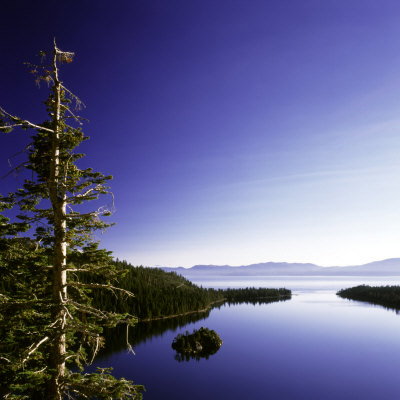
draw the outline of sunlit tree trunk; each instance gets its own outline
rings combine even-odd
[[[54,42],[53,68],[54,90],[53,128],[54,132],[52,136],[52,156],[50,169],[49,194],[54,216],[54,239],[53,286],[53,300],[54,304],[53,315],[53,320],[57,321],[56,327],[57,333],[53,342],[50,358],[50,367],[53,371],[53,375],[49,385],[48,396],[48,400],[58,399],[62,398],[62,391],[63,379],[65,375],[65,363],[66,341],[65,333],[66,315],[65,303],[67,299],[66,252],[67,247],[66,238],[67,227],[66,222],[66,194],[61,182],[59,153],[60,137],[62,130],[60,126],[61,86],[58,76],[57,61],[57,48]]]

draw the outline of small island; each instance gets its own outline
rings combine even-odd
[[[198,330],[194,330],[191,335],[187,330],[185,334],[178,334],[172,343],[172,347],[176,352],[177,354],[175,358],[179,361],[187,361],[192,358],[199,360],[200,358],[204,358],[208,359],[210,355],[215,354],[221,346],[223,342],[216,332],[207,328],[202,327]]]
[[[400,311],[400,286],[378,286],[360,285],[358,286],[340,290],[337,295],[343,298],[367,302],[395,309]]]

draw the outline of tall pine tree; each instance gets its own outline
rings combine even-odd
[[[112,206],[89,209],[87,203],[96,200],[102,195],[113,196],[107,184],[111,178],[89,168],[80,169],[79,160],[85,155],[76,151],[77,146],[86,139],[81,129],[83,119],[75,113],[83,105],[77,96],[65,87],[59,76],[59,64],[72,62],[74,53],[59,50],[54,40],[53,52],[48,55],[41,51],[41,57],[51,59],[48,65],[28,65],[38,84],[43,81],[49,85],[50,93],[45,103],[49,118],[40,125],[12,115],[0,107],[0,131],[7,133],[17,127],[34,131],[31,144],[26,147],[27,159],[15,169],[28,171],[23,187],[12,193],[0,197],[0,213],[12,207],[19,208],[18,220],[11,223],[4,215],[0,215],[0,331],[1,337],[0,352],[1,394],[8,399],[38,398],[52,400],[65,398],[140,399],[143,388],[123,379],[114,379],[107,368],[95,374],[84,374],[81,369],[93,359],[102,344],[101,332],[103,326],[114,326],[119,323],[132,324],[137,320],[129,314],[123,315],[103,311],[91,306],[91,292],[99,290],[110,290],[119,295],[132,296],[130,292],[120,289],[115,282],[118,276],[109,253],[99,248],[92,234],[109,226],[100,218],[111,214]]]

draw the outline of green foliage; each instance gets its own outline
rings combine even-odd
[[[94,293],[93,305],[109,311],[121,313],[129,313],[137,316],[141,320],[159,318],[181,314],[189,312],[204,310],[217,301],[223,301],[223,293],[213,289],[207,289],[201,288],[181,276],[174,273],[168,273],[156,268],[134,267],[126,262],[118,260],[114,262],[115,267],[123,273],[123,277],[119,281],[119,286],[135,294],[135,297],[127,298],[120,295],[115,296],[111,293],[103,292]]]
[[[89,168],[81,169],[78,162],[84,155],[76,151],[79,144],[86,140],[81,128],[81,118],[76,116],[71,107],[73,102],[78,107],[82,102],[66,88],[58,78],[58,62],[71,62],[73,53],[59,51],[54,42],[53,61],[51,65],[31,66],[38,82],[43,80],[51,84],[49,95],[45,103],[49,116],[48,120],[38,125],[12,115],[0,107],[0,132],[7,132],[12,128],[33,129],[32,143],[26,147],[27,160],[17,168],[25,171],[23,187],[6,196],[0,196],[0,397],[8,399],[43,399],[60,400],[64,398],[140,399],[143,388],[123,379],[114,379],[106,369],[96,374],[84,374],[78,373],[90,362],[104,342],[101,336],[103,327],[112,327],[119,323],[133,325],[137,319],[127,312],[109,312],[96,308],[92,301],[95,292],[106,290],[123,293],[126,298],[133,294],[116,286],[121,271],[114,265],[110,252],[103,250],[93,238],[94,233],[111,225],[100,218],[109,215],[113,205],[88,208],[88,202],[96,202],[104,194],[112,195],[106,183],[112,178]],[[13,207],[20,211],[13,223],[3,214]]]
[[[85,394],[89,398],[94,398],[99,400],[122,399],[142,399],[142,394],[140,393],[146,389],[141,385],[137,385],[133,386],[131,382],[124,379],[116,379],[111,374],[112,368],[97,368],[98,372],[87,374],[71,373],[68,378],[74,388],[80,392]]]
[[[8,240],[1,238],[0,243],[0,335],[1,339],[0,348],[0,396],[12,391],[8,398],[18,398],[25,393],[29,393],[32,398],[41,398],[41,391],[48,377],[46,370],[46,355],[44,347],[39,347],[25,363],[34,344],[48,335],[48,326],[50,322],[50,310],[51,304],[49,296],[51,292],[48,265],[48,254],[44,248],[36,249],[35,243],[27,238],[16,238]]]
[[[400,286],[384,286],[376,287],[365,285],[361,285],[354,287],[340,290],[337,295],[343,298],[368,302],[374,304],[380,305],[398,310],[400,310]]]
[[[207,328],[202,327],[198,330],[194,330],[191,335],[187,330],[185,334],[178,334],[174,339],[171,346],[177,353],[176,360],[181,361],[185,360],[187,361],[191,358],[199,359],[204,358],[208,359],[210,355],[215,354],[223,344],[222,340],[216,332]]]

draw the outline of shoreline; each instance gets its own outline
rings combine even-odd
[[[175,318],[181,316],[183,316],[198,313],[202,313],[207,311],[211,308],[213,304],[224,302],[226,301],[225,297],[224,299],[214,301],[214,302],[209,303],[206,307],[206,308],[199,310],[189,311],[184,313],[176,314],[172,314],[167,316],[163,316],[151,318],[141,319],[138,320],[138,323],[145,322],[149,322],[159,320]]]
[[[168,316],[163,316],[151,318],[142,319],[138,319],[138,323],[146,322],[150,322],[159,320],[170,319],[182,316],[198,313],[203,313],[207,311],[212,308],[213,305],[219,303],[224,303],[228,301],[230,301],[225,298],[224,298],[220,300],[217,300],[208,304],[204,309],[185,312],[185,313],[166,315]],[[256,300],[247,300],[249,302],[253,301],[257,301],[265,299],[272,299],[270,300],[277,299],[275,300],[284,299],[290,299],[292,295],[292,294],[288,295],[272,296],[262,297]],[[232,300],[231,302],[233,303],[237,303],[246,302],[246,300],[237,301],[238,300]]]

